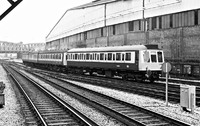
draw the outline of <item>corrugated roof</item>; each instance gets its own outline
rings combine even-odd
[[[68,11],[72,10],[83,9],[89,7],[96,6],[108,3],[110,3],[118,1],[124,1],[122,0],[95,0],[89,3],[78,6],[70,9],[66,11],[54,26],[46,37],[47,38],[48,38],[54,29],[62,19]]]

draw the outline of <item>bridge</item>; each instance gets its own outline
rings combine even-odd
[[[0,41],[0,58],[3,57],[7,58],[8,57],[15,56],[13,57],[21,58],[21,54],[24,52],[36,51],[43,50],[45,49],[45,45],[47,44],[43,43],[35,43],[23,44],[23,42],[16,43],[3,41]]]

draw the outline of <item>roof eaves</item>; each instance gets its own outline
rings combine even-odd
[[[69,9],[70,10],[84,9],[85,8],[96,6],[100,5],[114,2],[118,1],[122,1],[120,0],[102,0],[98,1],[94,1],[90,3],[79,6]]]

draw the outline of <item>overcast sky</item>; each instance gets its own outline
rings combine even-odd
[[[45,38],[53,27],[61,17],[64,13],[67,10],[73,7],[75,7],[92,1],[94,0],[24,0],[4,18],[0,21],[0,41],[4,41],[18,43],[18,42],[29,43],[38,43],[45,42]],[[2,14],[10,5],[7,0],[0,0],[0,14]]]

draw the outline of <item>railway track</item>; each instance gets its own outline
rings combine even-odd
[[[44,73],[45,73],[49,75],[56,76],[58,77],[67,79],[82,82],[89,83],[93,85],[101,86],[113,89],[121,90],[122,91],[129,92],[142,95],[149,96],[154,98],[158,98],[164,100],[165,100],[165,83],[140,83],[129,81],[125,81],[117,79],[113,79],[96,76],[83,76],[59,74],[54,72],[40,71],[37,72]],[[180,85],[170,84],[168,86],[168,98],[170,102],[179,103],[180,101]],[[199,106],[200,106],[200,89],[198,86],[196,89],[196,105]]]
[[[72,95],[78,99],[99,109],[105,113],[106,113],[114,118],[115,118],[127,125],[141,125],[145,126],[149,125],[150,126],[154,125],[161,126],[173,126],[180,125],[184,126],[185,125],[189,125],[180,121],[167,117],[151,111],[145,109],[125,102],[116,99],[87,89],[76,85],[55,77],[44,75],[37,73],[33,74],[49,83],[53,86],[66,93]]]
[[[158,98],[164,100],[165,100],[165,83],[161,82],[151,83],[141,83],[129,81],[124,81],[120,79],[112,78],[108,78],[97,76],[82,76],[78,75],[64,74],[56,72],[53,72],[41,70],[37,70],[35,71],[47,73],[52,75],[71,80],[83,82],[92,84],[93,85],[101,86],[113,89],[115,89],[127,92],[135,93],[141,95],[149,96],[154,98]],[[179,103],[180,103],[180,85],[176,84],[171,84],[169,83],[168,88],[168,98],[170,102]],[[183,80],[169,79],[169,82],[177,82],[178,83],[190,85],[198,85],[200,82],[190,81]],[[196,105],[199,106],[200,106],[200,86],[197,86],[196,89]],[[164,82],[164,77],[163,80]]]
[[[26,99],[26,101],[24,100],[20,100],[22,104],[23,110],[25,114],[26,122],[27,125],[41,125],[48,126],[46,125],[53,126],[57,126],[55,125],[64,126],[68,125],[73,126],[97,126],[97,124],[76,110],[67,104],[61,99],[56,96],[44,88],[34,81],[29,78],[25,75],[15,71],[15,70],[11,69],[6,66],[3,67],[7,70],[7,71],[12,79],[17,85],[21,93],[20,96],[24,95],[23,96],[22,99]]]

